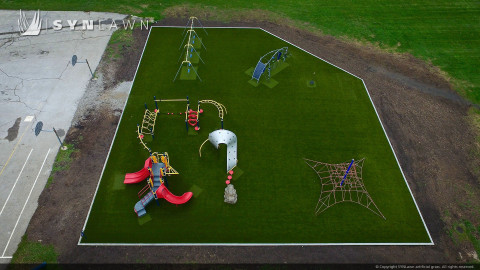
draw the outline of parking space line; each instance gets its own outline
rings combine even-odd
[[[11,153],[9,157],[3,167],[1,171],[0,172],[0,176],[2,175],[6,167],[11,159],[13,155],[16,150],[16,149],[23,138],[23,137],[28,129],[30,129],[33,122],[26,128],[25,129],[21,136],[15,145],[14,148]]]
[[[11,195],[13,192],[14,188],[15,188],[18,181],[19,180],[22,173],[26,165],[31,154],[33,150],[33,148],[32,148],[26,159],[20,172],[9,194],[0,212],[0,216],[1,216],[9,200]]]
[[[4,257],[10,242],[18,225],[20,219],[32,193],[36,183],[40,175],[46,161],[51,149],[49,148],[41,167],[33,184],[30,191],[28,196],[20,213],[17,220],[13,230],[11,233],[8,241],[3,252],[2,257]]]

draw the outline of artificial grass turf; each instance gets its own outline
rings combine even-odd
[[[178,50],[182,28],[154,28],[151,33],[87,222],[82,243],[426,243],[430,240],[361,80],[342,71],[260,30],[252,29],[209,29],[209,36],[203,39],[208,51],[201,54],[207,64],[199,66],[199,74],[203,80],[171,82],[178,67]],[[123,181],[125,173],[139,170],[148,156],[136,137],[136,124],[141,122],[145,102],[153,109],[153,95],[161,99],[189,97],[192,104],[201,99],[213,99],[225,105],[228,111],[224,121],[225,129],[235,132],[238,138],[238,165],[244,174],[233,181],[239,197],[236,205],[230,205],[223,202],[226,174],[226,147],[222,145],[218,151],[209,142],[202,148],[202,157],[198,157],[198,148],[211,131],[221,127],[216,108],[208,104],[201,106],[205,111],[200,119],[201,129],[197,136],[188,136],[185,129],[184,116],[177,113],[185,110],[185,102],[160,102],[160,112],[175,112],[174,116],[162,114],[157,118],[155,139],[148,144],[155,151],[169,152],[171,165],[181,174],[169,178],[169,190],[178,195],[190,190],[202,192],[183,205],[176,206],[160,199],[158,207],[154,201],[146,209],[150,218],[140,223],[133,210],[134,204],[138,201],[137,193],[146,183],[119,188],[117,183]],[[316,174],[302,159],[307,158],[332,163],[343,162],[366,157],[362,177],[369,193],[386,218],[384,220],[360,205],[349,203],[338,204],[315,217],[314,212],[320,193],[320,184]],[[255,88],[246,81],[245,70],[254,65],[264,53],[284,46],[289,46],[288,67],[274,77],[279,83],[273,90],[262,84]],[[307,87],[306,82],[314,71],[316,75],[316,88]]]
[[[195,80],[198,78],[196,73],[198,72],[198,67],[192,66],[191,67],[183,66],[181,69],[179,77],[180,80]]]

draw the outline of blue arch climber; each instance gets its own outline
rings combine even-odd
[[[252,79],[256,80],[257,82],[258,83],[262,75],[267,71],[267,79],[269,79],[272,66],[271,65],[276,62],[281,60],[285,61],[286,58],[288,53],[288,47],[282,47],[284,48],[277,49],[269,52],[260,58],[256,66],[252,75]]]

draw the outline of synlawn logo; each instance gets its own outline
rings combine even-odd
[[[41,24],[42,20],[40,18],[40,11],[38,10],[34,15],[34,17],[30,23],[29,24],[27,20],[24,13],[20,9],[20,17],[18,20],[18,24],[21,36],[35,36],[39,35],[41,28]]]
[[[43,30],[48,30],[48,19],[43,19],[45,20],[40,19],[40,9],[35,13],[33,18],[30,23],[28,21],[24,13],[20,9],[20,17],[18,20],[18,24],[20,35],[25,36],[38,36],[42,28],[42,21],[45,21]],[[76,27],[81,25],[81,30],[88,30],[92,31],[95,30],[94,25],[95,25],[94,20],[66,20],[69,30],[76,30]],[[97,29],[101,31],[108,30],[116,30],[119,28],[116,21],[112,19],[105,20],[103,19],[99,19],[97,25]],[[58,31],[64,29],[63,20],[53,20],[51,29]],[[123,24],[124,29],[133,29],[136,23],[136,20],[122,20],[121,27]],[[139,23],[141,30],[145,29],[149,30],[149,21],[141,19]]]

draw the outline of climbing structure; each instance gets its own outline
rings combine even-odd
[[[140,124],[139,126],[137,123],[137,138],[139,138],[140,142],[145,149],[150,152],[151,152],[151,150],[146,144],[143,140],[145,135],[141,132]]]
[[[196,32],[194,28],[196,27],[194,22],[197,22],[203,29],[208,36],[208,34],[199,20],[195,17],[190,17],[186,27],[185,26],[184,32],[185,34],[179,49],[184,49],[181,54],[178,61],[183,59],[175,76],[173,80],[174,82],[181,73],[180,78],[184,77],[186,79],[196,79],[197,76],[201,82],[202,81],[200,77],[197,72],[198,66],[192,66],[200,61],[204,64],[206,64],[200,56],[200,53],[196,50],[203,47],[206,52],[206,48],[202,40]],[[195,73],[196,76],[191,76],[189,75]]]
[[[156,152],[151,154],[149,158],[145,161],[144,166],[141,170],[134,173],[126,173],[124,181],[125,184],[135,184],[147,180],[147,184],[137,193],[139,200],[134,206],[134,210],[138,217],[140,217],[146,214],[145,207],[151,202],[162,198],[173,204],[183,204],[189,201],[192,197],[192,192],[187,192],[180,196],[173,195],[168,189],[167,176],[171,175],[178,174],[176,170],[172,168],[169,161],[169,157],[167,152],[161,153]]]
[[[210,133],[208,139],[204,141],[201,145],[199,149],[199,154],[201,158],[201,150],[204,144],[209,140],[214,146],[217,150],[221,144],[227,145],[227,172],[235,168],[238,162],[237,155],[237,138],[236,134],[228,130],[220,129],[214,131]]]
[[[162,198],[173,204],[182,204],[188,202],[192,197],[192,192],[187,192],[180,196],[173,195],[168,189],[167,176],[179,174],[170,164],[169,156],[167,152],[161,153],[153,152],[147,145],[144,139],[146,135],[151,135],[154,140],[154,130],[158,114],[167,115],[181,115],[185,113],[185,122],[187,134],[189,130],[189,125],[195,127],[196,132],[200,129],[199,122],[199,115],[203,113],[203,109],[200,108],[201,104],[212,104],[217,108],[222,128],[209,134],[209,140],[218,150],[220,144],[227,144],[227,171],[230,175],[227,178],[226,184],[229,185],[233,173],[232,169],[235,168],[238,162],[237,157],[237,137],[233,132],[223,129],[223,117],[227,112],[226,107],[222,104],[213,100],[202,100],[198,101],[197,111],[190,109],[190,104],[188,95],[185,99],[158,99],[154,96],[155,107],[154,111],[150,111],[146,103],[144,116],[141,124],[137,124],[137,137],[144,148],[148,151],[150,156],[145,162],[144,166],[140,171],[133,173],[126,173],[124,183],[127,184],[134,184],[146,180],[147,184],[137,193],[139,201],[134,205],[134,210],[138,217],[140,217],[146,214],[145,207],[151,202]],[[159,105],[162,102],[186,102],[186,108],[185,112],[171,113],[172,112],[160,112]]]
[[[359,204],[363,206],[384,219],[386,219],[374,202],[366,189],[362,179],[362,171],[364,159],[357,161],[336,164],[332,164],[306,159],[305,161],[317,174],[320,179],[321,185],[321,190],[319,199],[315,209],[315,214],[317,215],[329,208],[339,203],[346,202],[351,202]]]
[[[157,111],[150,111],[147,109],[145,109],[145,111],[141,126],[141,133],[146,134],[154,135],[154,131],[155,123],[157,115]]]
[[[204,111],[200,109],[200,105],[203,104],[211,104],[217,107],[219,115],[219,117],[221,121],[221,129],[223,129],[223,124],[224,116],[227,112],[227,111],[226,107],[222,104],[213,100],[202,100],[198,101],[198,106],[197,111],[199,112]],[[197,116],[197,124],[198,122],[199,118]]]
[[[143,141],[145,134],[149,135],[154,136],[154,131],[156,119],[158,112],[158,108],[153,111],[153,112],[148,109],[146,103],[145,106],[145,111],[143,119],[141,125],[137,123],[137,135],[140,140],[140,142],[144,147],[144,148],[150,152],[151,152],[151,150]]]
[[[141,124],[137,124],[137,137],[139,138],[140,142],[147,151],[152,152],[151,150],[144,141],[145,135],[150,135],[154,138],[154,134],[156,119],[160,111],[158,105],[159,102],[187,102],[188,107],[188,97],[185,99],[158,99],[154,96],[155,107],[154,111],[150,111],[145,102],[145,111],[143,119]]]
[[[213,100],[201,100],[197,103],[199,104],[198,106],[200,107],[200,104],[205,103],[211,104],[217,107],[219,114],[219,118],[223,120],[224,116],[227,112],[226,107],[224,105]]]
[[[186,129],[188,133],[189,125],[193,127],[197,132],[200,128],[199,121],[199,116],[203,111],[202,109],[201,111],[199,107],[197,111],[196,111],[190,108],[190,105],[188,97],[187,98],[187,105],[185,113],[185,119]]]
[[[270,79],[271,75],[271,71],[275,68],[280,60],[284,62],[287,56],[288,52],[288,47],[284,47],[279,49],[271,51],[266,54],[260,58],[254,70],[252,75],[252,79],[257,81],[257,83],[259,82],[262,75],[266,72],[266,76],[267,80]]]
[[[151,157],[155,164],[156,163],[162,163],[165,165],[165,169],[164,174],[167,175],[174,175],[179,174],[170,164],[169,156],[167,152],[161,153],[160,154],[156,152],[154,153],[152,153]]]

